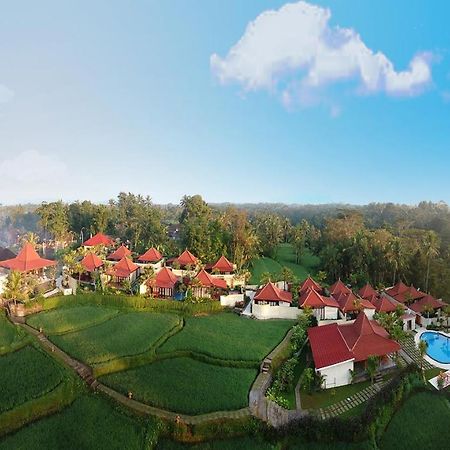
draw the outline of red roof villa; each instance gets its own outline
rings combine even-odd
[[[85,241],[82,245],[86,247],[93,247],[101,245],[108,247],[113,245],[114,243],[113,239],[106,235],[102,233],[97,233],[97,234],[90,238]]]
[[[0,267],[15,271],[24,272],[37,271],[41,271],[45,268],[56,265],[56,261],[50,260],[40,257],[36,251],[31,243],[26,242],[21,250],[18,255],[14,258],[8,259],[0,262]]]
[[[198,287],[194,285],[193,292],[194,296],[207,298],[214,297],[218,297],[220,291],[225,292],[227,289],[227,284],[225,280],[209,274],[203,268],[196,276],[194,279],[198,283]]]
[[[107,259],[113,261],[120,261],[122,258],[127,257],[131,255],[131,251],[125,246],[122,243],[121,246],[116,249],[115,251],[108,255]]]
[[[304,281],[299,289],[299,291],[300,295],[306,291],[310,289],[312,289],[319,293],[323,293],[323,288],[310,276],[309,275],[305,281]]]
[[[333,294],[332,297],[338,302],[340,311],[345,318],[349,319],[353,319],[363,310],[369,318],[372,319],[375,311],[375,307],[368,300],[358,297],[350,290],[349,291],[341,290],[339,294]]]
[[[400,344],[389,338],[386,331],[374,321],[370,321],[362,311],[353,323],[340,325],[335,323],[318,327],[309,328],[308,333],[316,371],[325,377],[324,388],[328,388],[351,384],[351,371],[364,372],[365,364],[369,356],[380,356],[381,368],[393,365],[393,361],[388,357],[400,350]]]
[[[338,319],[339,315],[339,305],[336,300],[331,297],[326,297],[320,294],[315,290],[311,288],[306,289],[308,290],[303,290],[299,298],[298,304],[301,309],[308,307],[313,309],[315,317],[319,320],[334,320]]]
[[[88,252],[81,261],[81,265],[82,265],[86,272],[93,272],[104,265],[103,261],[93,252]]]
[[[147,286],[150,290],[151,295],[155,297],[162,298],[169,298],[174,296],[175,290],[175,286],[178,280],[177,276],[172,272],[172,270],[166,267],[162,267],[155,277],[147,281]]]
[[[254,297],[254,304],[262,305],[279,306],[287,306],[289,307],[292,301],[292,295],[290,292],[284,291],[279,288],[272,282],[268,282],[264,287],[257,291]]]
[[[162,254],[155,248],[151,247],[153,248],[148,249],[145,253],[139,256],[137,261],[140,263],[147,263],[154,264],[160,262],[163,258]]]
[[[132,262],[128,257],[124,256],[118,263],[109,268],[105,273],[109,275],[113,278],[113,282],[119,282],[125,280],[133,281],[138,277],[139,266]]]

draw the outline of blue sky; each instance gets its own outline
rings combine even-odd
[[[254,0],[198,0],[61,2],[44,1],[1,2],[0,28],[0,204],[58,199],[103,201],[124,190],[151,196],[157,202],[178,202],[183,194],[201,193],[207,201],[308,203],[389,201],[407,203],[429,200],[450,202],[450,33],[446,19],[450,13],[448,1],[324,0],[287,6],[284,1]]]

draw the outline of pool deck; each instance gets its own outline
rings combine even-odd
[[[432,332],[439,333],[445,336],[447,336],[450,340],[450,334],[442,331],[436,331],[428,330],[424,328],[420,328],[414,337],[414,340],[417,347],[421,336],[424,332]],[[441,363],[433,359],[427,355],[425,355],[424,358],[425,360],[435,367],[446,370],[450,370],[450,363],[448,364]]]

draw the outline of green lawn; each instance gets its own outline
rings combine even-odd
[[[62,370],[53,359],[49,356],[31,346],[27,346],[22,349],[5,355],[0,357],[0,413],[9,410],[30,400],[41,396],[54,389],[63,380],[63,374]]]
[[[180,413],[193,414],[198,414],[224,410],[235,410],[248,406],[248,392],[258,372],[254,369],[248,369],[224,367],[203,363],[190,358],[173,358],[159,361],[122,372],[118,372],[101,377],[101,381],[126,395],[131,390],[134,398],[150,405]]]
[[[449,448],[450,438],[450,402],[445,396],[424,392],[414,395],[407,400],[401,408],[395,415],[388,427],[382,439],[380,448],[384,450],[389,450],[393,449],[398,450],[415,448],[424,450],[429,449],[442,449]]]
[[[251,263],[250,270],[252,275],[248,284],[259,284],[263,273],[268,272],[275,275],[278,275],[283,267],[287,267],[291,269],[299,281],[303,281],[310,274],[314,274],[319,263],[319,259],[306,250],[302,256],[299,265],[295,261],[295,254],[291,244],[280,244],[277,250],[277,254],[274,259],[267,257],[263,257],[255,258]]]
[[[24,338],[24,333],[19,327],[12,324],[6,317],[3,311],[0,311],[0,355],[1,355],[10,351],[21,342]]]
[[[76,400],[71,406],[59,413],[37,421],[0,441],[0,450],[7,450],[11,449],[20,450],[52,450],[56,449],[73,450],[89,449],[102,450],[126,449],[133,450],[144,449],[144,428],[140,422],[119,411],[106,400],[98,396],[91,395],[82,397]]]
[[[307,356],[310,351],[307,344],[305,345],[301,353],[298,358],[298,362],[294,370],[294,380],[292,385],[290,389],[283,393],[282,396],[288,401],[289,405],[289,409],[296,409],[295,388],[303,372],[307,366]]]
[[[370,385],[370,381],[366,381],[358,383],[324,390],[319,392],[315,392],[311,395],[301,389],[301,400],[302,408],[307,409],[316,409],[330,406],[351,396],[364,389]]]
[[[113,317],[118,313],[117,309],[108,308],[96,306],[73,306],[75,307],[61,308],[40,313],[30,316],[27,320],[28,324],[37,329],[42,328],[45,334],[49,335],[54,334],[60,334],[86,328],[105,321]]]
[[[208,316],[187,318],[184,329],[170,338],[158,351],[163,352],[170,352],[180,350],[192,351],[223,359],[251,361],[260,361],[282,340],[289,328],[293,326],[293,321],[281,320],[258,321],[244,318],[232,313],[224,313]]]
[[[179,317],[173,314],[159,314],[151,312],[132,312],[118,315],[98,325],[82,330],[64,334],[51,336],[51,340],[65,351],[74,357],[89,364],[96,364],[108,361],[120,357],[143,353],[151,348],[158,339],[174,327],[180,321]]]

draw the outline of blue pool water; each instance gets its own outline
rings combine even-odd
[[[450,338],[442,334],[435,332],[424,332],[420,337],[420,339],[425,341],[429,344],[426,352],[428,356],[440,363],[446,364],[450,364]]]

